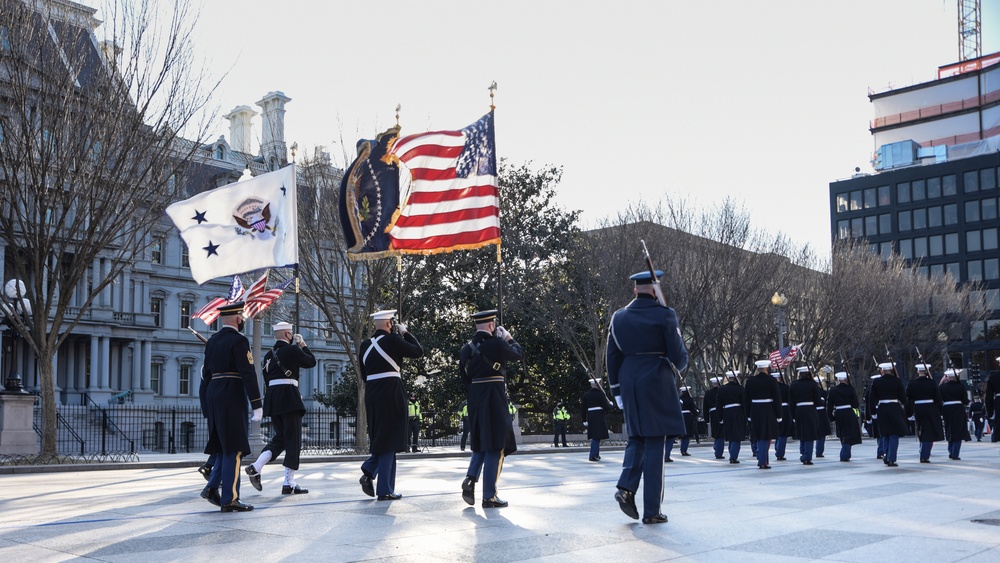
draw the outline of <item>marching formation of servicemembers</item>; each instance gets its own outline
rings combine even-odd
[[[826,437],[834,431],[841,443],[840,462],[851,462],[851,447],[862,442],[862,422],[877,441],[877,456],[886,466],[896,467],[899,442],[912,422],[919,442],[919,462],[929,463],[934,442],[947,440],[949,459],[960,460],[961,442],[971,440],[968,421],[974,421],[976,438],[980,441],[986,419],[999,426],[1000,372],[989,376],[983,402],[977,393],[971,405],[965,385],[958,380],[958,370],[948,369],[938,384],[931,377],[929,364],[916,364],[917,377],[904,386],[893,362],[881,363],[866,391],[863,418],[859,398],[847,372],[835,373],[836,384],[827,392],[811,366],[797,367],[798,379],[787,385],[768,358],[755,362],[756,372],[742,384],[735,369],[710,378],[700,411],[688,388],[676,386],[688,360],[676,313],[658,298],[658,270],[633,274],[635,299],[614,313],[609,324],[606,361],[612,396],[623,413],[628,441],[614,499],[629,518],[641,519],[635,496],[643,483],[642,523],[649,524],[668,522],[661,509],[664,489],[664,466],[678,437],[682,456],[689,456],[688,447],[700,415],[707,424],[715,458],[738,465],[742,441],[748,438],[759,469],[770,469],[770,446],[774,444],[775,460],[785,461],[788,437],[799,440],[799,461],[805,466],[824,456]],[[199,469],[208,481],[200,496],[227,513],[254,510],[239,499],[241,457],[250,454],[247,422],[270,416],[274,435],[255,462],[245,468],[252,486],[261,492],[263,466],[284,452],[285,477],[281,494],[304,494],[310,492],[296,483],[304,408],[298,388],[300,369],[316,366],[316,359],[289,322],[274,324],[275,344],[263,359],[265,394],[262,398],[248,339],[243,334],[243,303],[219,307],[223,327],[206,342],[201,392],[210,435],[205,451],[212,460]],[[459,370],[467,397],[460,411],[463,418],[462,450],[468,434],[472,457],[460,489],[463,500],[473,506],[477,481],[482,477],[482,506],[489,509],[509,506],[496,494],[504,457],[516,450],[512,421],[515,410],[507,392],[506,363],[524,359],[524,352],[511,333],[497,323],[498,310],[485,310],[470,316],[477,330],[460,351]],[[416,445],[421,415],[414,394],[407,399],[400,373],[404,358],[421,358],[424,350],[405,324],[395,321],[395,309],[371,314],[375,331],[358,348],[370,441],[370,457],[360,466],[362,492],[383,502],[403,498],[396,490],[396,455]],[[591,446],[589,461],[600,461],[600,441],[609,437],[605,414],[615,407],[594,378],[582,399],[582,415]],[[561,401],[552,415],[556,423],[555,444],[564,439],[568,411]]]

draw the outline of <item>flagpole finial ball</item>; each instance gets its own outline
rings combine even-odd
[[[771,297],[771,301],[772,305],[777,306],[783,306],[787,303],[787,299],[782,293],[775,292],[773,296]]]

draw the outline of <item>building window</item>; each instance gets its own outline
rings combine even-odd
[[[901,258],[909,260],[913,258],[912,249],[912,241],[909,239],[903,239],[898,241],[899,245],[899,253]]]
[[[950,225],[954,225],[958,223],[957,204],[948,204],[943,206],[943,222],[946,226]]]
[[[897,186],[897,203],[910,203],[910,183],[898,183]]]
[[[928,248],[930,256],[941,256],[943,253],[943,239],[942,235],[933,235],[928,238]]]
[[[945,255],[946,254],[950,255],[959,253],[959,237],[958,233],[949,233],[944,236]]]
[[[984,169],[980,171],[981,181],[981,190],[986,191],[996,189],[996,171],[993,167],[988,169]]]
[[[981,243],[980,231],[976,230],[966,231],[967,242],[966,243],[966,252],[977,252],[982,250]]]
[[[877,204],[876,193],[875,188],[866,188],[863,192],[864,205],[865,209],[875,208]]]
[[[190,267],[189,257],[189,253],[188,248],[186,244],[182,242],[181,247],[181,267]]]
[[[209,329],[213,331],[218,331],[221,327],[221,321],[219,317],[215,317],[217,318],[209,325]]]
[[[925,229],[927,228],[927,220],[926,209],[914,209],[912,213],[912,226],[914,230]]]
[[[911,220],[911,211],[902,211],[897,213],[897,227],[900,232],[910,231],[912,227]]]
[[[860,238],[864,238],[864,233],[863,229],[864,227],[862,218],[856,218],[851,220],[852,232],[852,237]]]
[[[993,280],[1000,279],[1000,259],[994,258],[990,259],[983,260],[983,278],[986,280]]]
[[[914,258],[918,259],[922,259],[927,257],[927,237],[918,237],[913,239],[913,248]]]
[[[942,187],[942,192],[944,196],[952,196],[957,194],[957,188],[956,179],[955,175],[946,175],[940,179]],[[932,180],[938,180],[936,177]]]
[[[153,323],[155,327],[162,327],[162,313],[163,299],[158,297],[153,297],[150,301],[150,309],[153,319]]]
[[[150,389],[154,395],[161,395],[161,384],[163,365],[162,363],[153,363],[150,367]]]
[[[941,197],[940,183],[935,177],[933,182],[927,182],[926,189],[927,199],[933,199]],[[913,183],[923,186],[925,182],[924,180],[918,180]]]
[[[224,145],[216,145],[215,154],[215,159],[220,160],[225,160],[225,149]]]
[[[997,202],[996,198],[989,198],[987,199],[981,200],[981,219],[985,221],[988,220],[993,220],[997,218]]]
[[[850,224],[849,220],[839,220],[838,223],[838,239],[846,239],[850,237]]]
[[[998,238],[997,236],[998,232],[997,228],[989,228],[987,229],[983,229],[982,234],[982,244],[983,250],[996,250],[998,247]]]
[[[987,320],[986,323],[987,335],[987,339],[992,340],[996,339],[1000,339],[1000,320]]]
[[[890,195],[890,186],[881,186],[877,188],[878,196],[878,206],[887,206],[891,204]]]
[[[947,272],[951,275],[953,279],[957,282],[961,281],[961,276],[959,264],[960,263],[955,262],[946,264],[946,268]]]
[[[157,237],[153,239],[151,247],[151,262],[155,264],[163,264],[163,243],[164,241],[162,237]]]
[[[865,224],[867,236],[871,237],[878,234],[878,216],[873,215],[865,217]]]
[[[850,192],[851,204],[851,211],[863,209],[861,194],[862,193],[859,189],[854,191]]]
[[[980,220],[980,201],[967,201],[965,205],[965,218],[966,222],[976,222]]]
[[[912,201],[916,202],[924,200],[926,195],[925,192],[925,186],[924,182],[914,182],[912,185],[912,192],[911,190]]]
[[[941,206],[932,206],[927,209],[927,222],[929,228],[933,228],[942,226],[942,211]]]
[[[879,220],[879,232],[882,234],[888,234],[892,232],[891,225],[891,214],[886,213],[884,214],[880,214],[878,218]]]
[[[965,193],[970,193],[979,191],[979,184],[978,180],[979,176],[978,171],[968,171],[963,174],[964,190]]]
[[[880,245],[880,255],[883,261],[887,261],[891,257],[892,251],[892,242],[881,242]]]
[[[978,260],[974,260],[972,261],[968,261],[967,264],[968,281],[982,281],[982,262]]]
[[[970,338],[974,341],[978,341],[985,340],[985,322],[981,321],[977,321],[970,323]]]
[[[180,328],[184,329],[189,328],[190,324],[190,317],[192,312],[193,302],[188,300],[182,300],[180,308]]]
[[[179,366],[178,389],[178,395],[189,395],[190,393],[191,365],[183,364]]]
[[[930,274],[932,278],[937,279],[943,279],[945,271],[943,264],[936,264],[930,266]]]
[[[840,193],[836,195],[836,208],[838,213],[847,212],[849,209],[849,203],[847,193]]]
[[[984,291],[984,299],[986,304],[986,308],[993,310],[1000,309],[1000,290],[996,289],[989,289]]]

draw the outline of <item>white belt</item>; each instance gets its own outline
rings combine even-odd
[[[383,372],[381,373],[369,375],[366,377],[366,381],[371,381],[380,379],[393,377],[400,378],[399,372]]]
[[[691,411],[689,410],[681,410],[682,414],[684,413],[691,414]]]
[[[592,407],[588,408],[588,412],[589,411],[603,410],[603,407]]]
[[[879,404],[888,403],[899,403],[899,401],[897,400],[881,400],[880,399]]]
[[[825,407],[822,405],[818,405],[815,407],[819,410],[823,410]]]
[[[956,401],[947,401],[943,402],[943,405],[949,405],[962,404],[962,401]]]
[[[269,381],[268,384],[269,386],[288,385],[293,385],[297,387],[299,386],[299,381],[295,379],[287,378],[280,379],[274,379]]]
[[[772,399],[751,399],[752,403],[769,403],[773,402]]]
[[[934,403],[934,400],[930,399],[926,399],[922,400],[918,400],[914,401],[914,404],[929,404]]]
[[[840,405],[835,407],[835,410],[848,409],[852,408],[851,405]]]
[[[789,403],[785,402],[781,403],[782,406],[789,406]]]
[[[730,403],[732,404],[727,404],[722,408],[731,408],[743,406],[739,403]]]
[[[801,403],[796,403],[796,406],[811,406],[815,403],[811,402],[799,402]]]

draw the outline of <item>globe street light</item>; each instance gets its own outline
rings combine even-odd
[[[784,348],[783,336],[787,329],[785,317],[785,305],[788,303],[786,298],[782,293],[775,292],[771,298],[771,302],[775,309],[775,317],[778,339],[778,346],[779,350]]]
[[[31,306],[29,301],[25,296],[26,291],[25,284],[20,280],[12,279],[5,284],[2,296],[0,296],[0,310],[3,314],[2,323],[8,327],[3,333],[9,338],[12,364],[2,392],[6,394],[27,394],[23,389],[21,376],[17,371],[17,341],[21,336],[13,317],[20,317],[22,326],[27,325],[27,320],[31,314]]]

